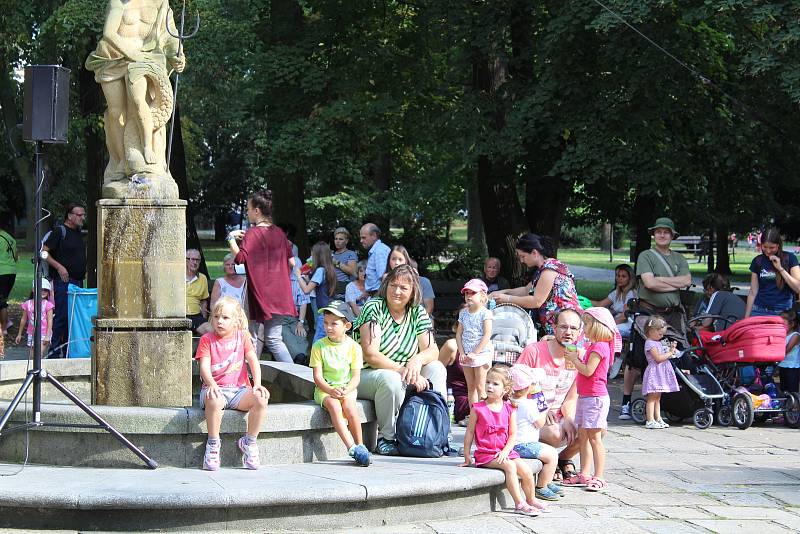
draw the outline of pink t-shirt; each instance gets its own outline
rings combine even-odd
[[[34,322],[35,304],[33,300],[27,300],[21,304],[21,308],[27,315],[28,320],[26,334],[33,336],[34,332]],[[48,329],[48,323],[47,318],[48,312],[54,309],[54,304],[48,300],[42,300],[41,319],[41,335],[46,337]]]
[[[559,410],[565,398],[576,379],[577,371],[572,364],[564,359],[557,363],[550,354],[547,341],[540,341],[526,346],[516,363],[523,364],[533,368],[544,369],[546,376],[545,380],[540,384],[550,410]]]
[[[221,338],[214,332],[204,334],[200,339],[195,358],[199,360],[206,357],[210,357],[211,370],[212,376],[217,385],[221,387],[240,387],[251,386],[245,362],[245,353],[254,350],[249,333],[242,331],[236,331],[233,335],[226,338]]]
[[[592,376],[586,377],[579,373],[576,379],[577,391],[579,396],[586,397],[600,397],[608,395],[607,384],[607,379],[611,356],[611,347],[608,341],[602,341],[593,343],[587,346],[585,354],[582,360],[585,364],[592,353],[597,353],[601,358]]]

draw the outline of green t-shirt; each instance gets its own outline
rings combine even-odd
[[[363,365],[362,348],[353,339],[347,336],[339,343],[335,343],[326,336],[316,342],[312,347],[310,355],[309,368],[321,367],[323,377],[326,383],[333,387],[345,386],[352,379],[352,369],[360,369]]]
[[[653,273],[655,277],[672,277],[690,274],[688,262],[680,253],[674,251],[665,256],[654,249],[642,251],[637,260],[636,276],[640,278],[643,273]],[[638,289],[638,297],[656,307],[673,307],[681,304],[680,293],[678,289],[668,292],[655,292],[648,289],[641,283]],[[664,262],[669,265],[669,271]]]
[[[17,247],[15,239],[11,235],[0,229],[0,275],[16,274],[17,255]]]
[[[407,313],[402,323],[395,323],[383,298],[372,298],[365,303],[359,316],[353,326],[353,336],[356,341],[360,341],[360,335],[359,328],[363,325],[373,322],[380,328],[381,336],[379,347],[380,352],[394,362],[402,365],[419,352],[417,336],[424,333],[432,331],[432,324],[430,318],[424,308],[420,305],[411,308]]]

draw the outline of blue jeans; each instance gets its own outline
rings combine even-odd
[[[69,282],[63,282],[60,277],[56,276],[52,282],[55,308],[53,323],[51,347],[51,357],[64,357],[67,349],[69,340],[68,309],[68,303],[67,292],[69,283],[83,288],[83,280],[69,279]]]
[[[779,316],[781,312],[785,311],[784,309],[770,308],[765,307],[754,304],[751,310],[751,317],[760,316]]]

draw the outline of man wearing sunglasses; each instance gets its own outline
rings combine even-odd
[[[55,227],[46,237],[41,249],[48,252],[47,261],[52,279],[53,293],[55,306],[52,335],[51,349],[48,358],[59,358],[66,356],[69,339],[67,291],[70,283],[82,288],[86,272],[86,246],[81,233],[81,229],[86,219],[86,209],[82,204],[72,203],[67,205],[63,224]]]

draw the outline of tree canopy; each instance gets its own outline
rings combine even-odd
[[[187,68],[181,79],[179,99],[187,188],[194,212],[221,222],[254,189],[270,186],[276,193],[276,220],[296,225],[301,248],[343,224],[354,230],[367,220],[403,228],[405,244],[423,261],[440,255],[448,225],[465,204],[468,191],[475,191],[489,253],[511,259],[515,234],[531,230],[558,238],[566,212],[574,221],[626,223],[639,234],[638,247],[646,246],[646,231],[656,213],[672,216],[684,231],[742,231],[774,220],[793,235],[800,234],[800,219],[793,198],[798,192],[797,107],[800,102],[800,6],[791,1],[708,0],[703,2],[596,0],[393,0],[349,2],[338,0],[191,0],[186,9],[201,16],[200,33],[186,44]],[[102,103],[83,72],[83,61],[101,34],[104,0],[0,0],[4,71],[0,84],[6,142],[0,144],[0,180],[19,186],[0,189],[0,211],[30,204],[30,147],[20,142],[21,88],[14,70],[27,63],[61,63],[73,69],[73,93],[69,145],[51,150],[49,207],[75,198],[93,201],[102,170]]]

